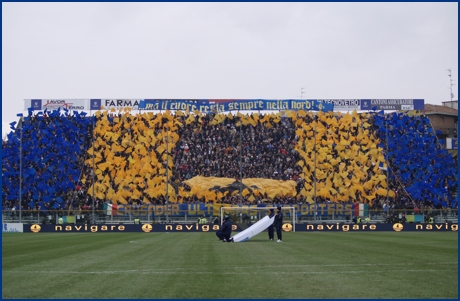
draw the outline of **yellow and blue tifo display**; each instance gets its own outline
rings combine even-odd
[[[271,202],[280,198],[288,199],[292,202],[314,203],[314,198],[333,203],[370,203],[379,198],[395,198],[403,187],[412,199],[437,204],[456,203],[455,198],[446,190],[457,188],[457,171],[452,155],[440,147],[428,117],[398,112],[387,114],[382,112],[350,113],[296,110],[273,113],[220,113],[202,114],[198,111],[152,112],[134,114],[129,110],[112,111],[98,111],[90,118],[83,112],[65,110],[31,114],[23,119],[20,132],[14,123],[3,151],[3,165],[4,173],[2,187],[6,201],[18,200],[19,191],[19,153],[21,149],[22,167],[21,173],[23,201],[32,208],[57,209],[72,205],[72,193],[94,196],[96,200],[113,204],[162,204],[167,196],[169,203],[187,203],[191,202],[220,203],[240,195],[248,203]],[[389,186],[388,171],[395,185]]]

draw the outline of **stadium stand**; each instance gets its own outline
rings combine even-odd
[[[458,190],[455,158],[439,146],[428,117],[398,113],[384,114],[380,112],[356,113],[291,111],[266,114],[254,113],[248,114],[201,114],[178,111],[174,114],[169,112],[133,114],[129,111],[117,113],[98,110],[92,119],[81,113],[64,110],[34,114],[30,111],[22,126],[22,209],[44,211],[54,209],[62,210],[79,208],[85,211],[91,210],[93,194],[97,209],[102,209],[104,201],[116,204],[162,204],[166,201],[182,203],[244,203],[270,202],[279,204],[312,203],[316,195],[317,202],[366,203],[371,209],[386,210],[402,208],[425,210],[432,208],[456,208],[454,193]],[[19,139],[21,131],[13,125],[7,141],[2,143],[2,208],[18,208],[19,182]],[[197,177],[230,179],[212,189],[200,190]],[[270,184],[264,180],[290,182],[287,187],[277,184]],[[276,185],[263,190],[263,185]],[[385,169],[389,169],[389,180]]]
[[[382,112],[375,116],[374,123],[380,140],[385,142],[388,134],[388,153],[393,181],[400,185],[398,191],[405,190],[405,197],[399,197],[399,205],[408,208],[420,207],[426,205],[434,206],[438,209],[445,208],[455,201],[454,194],[458,191],[456,162],[454,158],[442,148],[437,139],[429,120],[426,116],[410,116],[404,113],[394,113],[386,115]]]
[[[85,150],[90,146],[89,132],[92,118],[85,117],[86,113],[63,111],[54,111],[50,112],[46,111],[35,115],[31,114],[23,119],[22,129],[15,129],[15,123],[10,125],[15,131],[9,133],[7,142],[2,144],[2,203],[4,209],[11,208],[19,209],[19,197],[20,169],[22,165],[22,210],[35,210],[45,212],[49,210],[63,210],[76,205],[72,203],[74,194],[80,190],[79,196],[83,199],[84,195],[81,186],[76,185],[83,174]],[[22,149],[22,164],[20,161],[20,153]],[[23,143],[20,145],[21,131]]]

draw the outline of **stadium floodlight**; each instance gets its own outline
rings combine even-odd
[[[169,148],[168,149],[168,144],[169,136],[168,138],[169,132],[169,127],[168,130],[166,137],[165,135],[166,147],[166,167],[165,165],[166,171],[166,193],[165,197],[166,197],[165,203],[167,207],[166,212],[166,219],[167,223],[169,219],[168,209],[169,193],[168,194],[169,188],[169,164],[168,166],[169,160],[169,156],[168,152]]]
[[[242,192],[242,185],[243,181],[242,172],[242,119],[240,116],[240,183],[239,200],[240,205],[242,202],[242,197],[243,199]]]
[[[448,77],[449,75],[450,87],[449,85],[450,91],[451,107],[453,107],[453,99],[454,95],[452,91],[452,88],[454,84],[453,83],[451,72],[451,71],[450,67],[449,69],[445,69],[449,72]]]
[[[317,153],[316,139],[317,125],[317,115],[315,115],[315,120],[314,139],[314,184],[314,206],[315,209],[314,214],[314,220],[316,223],[317,207],[317,200],[316,185],[317,181],[316,176],[316,171]]]
[[[17,128],[21,129],[20,130],[20,145],[19,152],[20,166],[19,175],[20,179],[19,180],[19,223],[23,222],[22,221],[22,150],[23,130],[23,124],[22,126],[23,121],[23,117],[21,116],[20,120],[19,120]]]
[[[385,118],[386,132],[386,160],[385,160],[387,164],[386,173],[387,182],[386,195],[386,200],[387,206],[389,203],[388,199],[389,195],[389,155],[388,151],[389,145],[388,126],[388,120],[384,114]]]
[[[93,167],[92,174],[92,221],[94,225],[95,223],[94,205],[95,189],[95,159],[94,140],[94,117],[93,115],[92,120],[91,134],[92,140],[92,146],[93,150],[92,157],[92,163]]]

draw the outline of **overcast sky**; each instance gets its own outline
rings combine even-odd
[[[24,98],[191,98],[200,99],[217,98],[300,99],[303,86],[302,98],[315,99],[403,98],[423,98],[425,103],[439,104],[450,99],[448,68],[452,70],[454,100],[458,94],[458,3],[2,3],[2,135],[9,132],[9,123],[17,120],[16,114],[24,111]]]

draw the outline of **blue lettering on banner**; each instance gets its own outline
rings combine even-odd
[[[116,216],[133,216],[146,217],[149,215],[153,217],[158,216],[163,216],[167,214],[172,217],[183,217],[185,216],[193,218],[205,215],[207,217],[219,215],[221,206],[210,204],[179,204],[173,203],[166,205],[158,205],[146,204],[138,206],[137,205],[119,204],[117,208]],[[313,216],[316,210],[316,216],[340,216],[344,217],[351,216],[355,209],[353,204],[348,204],[322,203],[317,205],[317,209],[315,210],[315,204],[294,204],[291,206],[295,208],[295,213],[297,217],[306,216]],[[249,212],[253,209],[260,208],[260,205],[240,205],[244,212]],[[286,211],[285,215],[290,216],[290,212]]]

